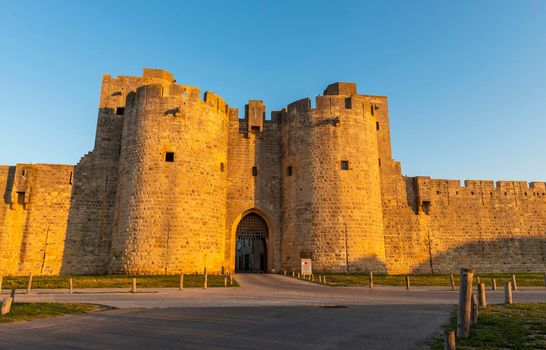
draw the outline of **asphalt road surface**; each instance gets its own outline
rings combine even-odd
[[[37,291],[30,295],[17,295],[18,301],[64,301],[100,303],[121,308],[100,312],[0,325],[0,349],[260,349],[420,349],[426,347],[424,342],[439,333],[439,328],[447,319],[457,300],[458,293],[441,288],[420,287],[408,291],[399,287],[378,287],[371,290],[364,287],[326,287],[276,275],[238,275],[241,288],[187,289],[181,292],[174,289],[150,289],[134,295],[114,290],[98,293],[88,290],[80,290],[74,295],[50,291]],[[514,301],[546,301],[546,290],[537,288],[514,292]],[[488,292],[488,302],[501,302],[502,292]]]

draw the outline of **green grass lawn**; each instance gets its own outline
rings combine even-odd
[[[137,288],[179,287],[179,275],[153,275],[139,276],[117,275],[106,275],[104,276],[72,276],[74,289],[83,288],[131,288],[133,276],[137,278]],[[52,288],[50,289],[63,288],[68,288],[70,276],[33,276],[32,289]],[[19,289],[23,289],[27,287],[29,276],[12,276],[10,277],[4,277],[2,289],[7,290],[15,288]],[[184,287],[203,287],[204,283],[204,275],[188,274],[184,276]],[[224,287],[224,275],[208,275],[208,287]],[[235,280],[231,286],[228,279],[228,287],[233,286],[239,286]]]
[[[90,304],[64,303],[14,303],[11,308],[11,312],[6,315],[0,316],[0,323],[18,321],[25,321],[40,318],[51,317],[72,314],[77,314],[100,310],[101,306]]]
[[[465,340],[457,339],[456,344],[457,349],[515,349],[519,350],[532,349],[546,349],[546,303],[518,303],[509,305],[504,304],[498,305],[488,305],[486,309],[480,310],[478,324],[473,326],[471,329],[469,338]],[[433,340],[430,345],[432,349],[444,349],[443,340],[443,336]],[[456,309],[452,314],[449,325],[444,327],[456,331],[457,319]]]
[[[325,273],[319,275],[326,276],[327,285],[332,286],[369,286],[369,273]],[[450,274],[416,274],[410,276],[410,286],[445,286],[450,287]],[[535,286],[544,286],[544,275],[540,273],[516,273],[516,280],[518,287]],[[497,288],[499,289],[503,288],[504,281],[509,281],[511,277],[511,273],[484,274],[475,274],[473,283],[477,284],[477,277],[480,277],[482,283],[486,283],[486,288],[490,288],[492,278],[496,278]],[[405,286],[405,275],[396,275],[374,274],[374,285]],[[454,273],[455,286],[458,287],[459,283],[459,275]],[[319,272],[315,276],[315,283],[318,283],[318,278]]]

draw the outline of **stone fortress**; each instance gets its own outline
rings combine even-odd
[[[356,83],[332,83],[313,103],[307,98],[292,103],[280,111],[273,111],[267,120],[265,107],[260,100],[250,100],[246,106],[243,119],[218,96],[187,85],[177,84],[172,75],[164,70],[144,69],[143,77],[103,76],[94,149],[83,157],[77,165],[25,164],[0,167],[0,185],[4,193],[0,209],[0,275],[113,274],[150,274],[241,271],[298,271],[301,258],[312,258],[314,271],[369,271],[395,273],[446,273],[456,271],[461,265],[470,266],[481,272],[528,272],[545,270],[546,248],[546,187],[544,182],[503,181],[449,180],[402,176],[400,164],[392,159],[387,97],[357,94]]]

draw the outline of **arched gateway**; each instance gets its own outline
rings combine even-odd
[[[269,229],[265,220],[257,213],[251,212],[243,217],[239,223],[236,230],[236,245],[235,264],[236,272],[267,272],[267,238]]]

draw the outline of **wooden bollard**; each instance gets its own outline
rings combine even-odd
[[[33,276],[32,271],[29,275],[29,277],[27,287],[27,294],[30,294],[31,292]]]
[[[300,278],[300,272],[298,272],[297,277],[299,280]]]
[[[471,313],[472,323],[473,325],[477,324],[478,320],[478,316],[479,312],[477,298],[475,293],[473,293],[472,296],[472,306],[471,304],[472,309]]]
[[[508,304],[512,304],[512,289],[511,282],[506,281],[504,286],[505,298],[505,303]]]
[[[326,276],[323,276],[323,283],[326,284],[327,283],[326,280]]]
[[[323,276],[319,275],[319,283],[322,283],[322,277]]]
[[[369,288],[374,288],[374,280],[373,273],[371,270],[369,273]]]
[[[233,277],[231,273],[230,274],[230,285],[233,285]]]
[[[454,350],[456,349],[455,332],[454,330],[445,330],[444,333],[444,350]]]
[[[224,278],[224,287],[227,287],[228,284],[227,277],[226,275]]]
[[[71,277],[69,280],[69,294],[73,294],[73,280]]]
[[[314,274],[312,274],[311,277],[312,282],[316,281],[315,280]]]
[[[284,276],[288,275],[287,274],[287,271],[285,269],[284,271]]]
[[[13,297],[9,296],[8,296],[2,299],[1,311],[0,312],[1,315],[5,315],[9,313],[10,312],[13,300]]]
[[[485,283],[482,283],[478,285],[478,295],[479,307],[484,308],[487,306],[486,300]]]
[[[208,287],[208,276],[206,273],[204,276],[204,289],[207,289]]]
[[[455,291],[455,283],[453,274],[450,274],[450,278],[451,288],[452,291]]]
[[[512,290],[516,290],[518,289],[517,287],[516,278],[515,274],[512,274],[511,277]]]
[[[406,288],[408,291],[410,288],[410,278],[409,274],[405,276]]]
[[[459,299],[458,311],[457,332],[457,337],[464,339],[468,338],[470,329],[471,313],[472,286],[472,282],[474,271],[471,269],[465,268],[461,268],[460,276]]]
[[[132,286],[131,293],[136,293],[137,291],[137,283],[136,278],[132,278]]]
[[[492,278],[491,283],[491,289],[492,291],[496,291],[497,287],[496,285],[496,281],[495,278]]]
[[[295,271],[292,271],[292,277],[295,277]]]
[[[477,278],[477,286],[479,286],[481,282],[480,279],[479,275]]]
[[[179,290],[183,290],[184,288],[184,274],[180,274],[179,283]]]

